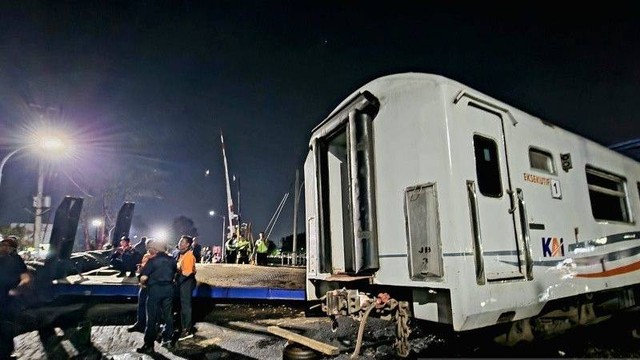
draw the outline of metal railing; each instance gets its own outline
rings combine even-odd
[[[295,254],[288,252],[275,256],[269,256],[267,261],[271,264],[278,264],[278,263],[282,266],[306,266],[306,254],[302,253],[297,253]]]

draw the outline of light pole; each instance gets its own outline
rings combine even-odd
[[[25,146],[23,146],[16,149],[12,151],[3,158],[0,162],[0,183],[1,185],[2,176],[4,167],[8,160],[14,155],[18,152],[27,148],[31,146],[29,145]]]
[[[34,222],[34,249],[39,252],[39,246],[42,242],[43,238],[42,229],[43,200],[44,173],[43,164],[42,160],[39,160],[37,190],[36,196],[34,198],[35,217]]]
[[[43,241],[44,235],[42,231],[43,200],[46,198],[43,196],[44,176],[44,164],[42,159],[39,159],[39,165],[37,191],[36,197],[34,199],[35,214],[34,227],[34,248],[37,250]],[[62,152],[68,145],[58,136],[45,135],[38,138],[38,140],[33,144],[39,146],[46,156],[51,152]],[[46,204],[47,208],[51,204]]]
[[[222,218],[222,230],[221,251],[221,255],[222,259],[225,259],[226,252],[225,245],[225,236],[226,234],[225,230],[226,222],[226,216],[221,216],[217,214],[216,214],[214,210],[210,210],[209,212],[209,216],[214,217],[216,216]]]
[[[34,231],[34,250],[36,254],[39,254],[39,245],[41,242],[43,203],[43,192],[44,178],[43,163],[41,159],[39,162],[37,188],[37,192],[33,202],[33,207],[35,208]],[[1,183],[4,166],[11,157],[20,151],[34,146],[37,144],[30,144],[18,148],[12,151],[4,157],[0,163],[0,183]],[[40,144],[45,149],[50,142]]]
[[[40,159],[38,169],[37,191],[36,195],[33,199],[33,206],[35,210],[34,229],[34,248],[37,253],[39,250],[39,246],[42,241],[43,236],[42,231],[42,219],[45,196],[43,196],[44,176],[44,164],[42,159]],[[65,148],[66,146],[65,142],[58,136],[45,135],[37,137],[28,144],[20,147],[12,151],[3,158],[0,162],[0,182],[1,180],[4,167],[9,159],[18,152],[26,149],[39,147],[43,152],[46,155],[54,151],[59,151]]]

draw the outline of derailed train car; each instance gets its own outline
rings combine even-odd
[[[447,325],[457,333],[475,329],[496,330],[496,340],[510,345],[537,335],[558,332],[573,326],[597,322],[617,312],[637,309],[640,283],[640,163],[447,78],[429,74],[407,73],[383,77],[368,83],[341,103],[312,133],[305,171],[307,250],[307,298],[323,301],[322,309],[330,315],[349,315],[362,318],[366,310],[394,313],[400,321],[407,316]]]

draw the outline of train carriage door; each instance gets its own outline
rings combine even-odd
[[[473,151],[468,155],[473,157],[475,166],[474,178],[474,187],[477,213],[475,213],[477,225],[478,239],[482,253],[482,260],[484,264],[484,271],[487,281],[494,281],[524,277],[523,269],[519,261],[518,235],[516,226],[515,211],[516,204],[513,200],[505,141],[503,122],[506,117],[502,112],[485,109],[470,102],[465,105],[464,114],[464,122],[468,127],[466,139],[472,143]]]
[[[375,196],[373,142],[373,120],[378,112],[379,102],[370,92],[362,92],[345,104],[343,108],[330,116],[314,131],[317,135],[312,148],[315,154],[318,227],[318,269],[322,273],[358,275],[370,275],[379,269],[379,261],[377,235],[377,222]]]

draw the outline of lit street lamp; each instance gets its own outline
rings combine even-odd
[[[47,135],[45,136],[39,136],[29,143],[12,151],[3,158],[0,162],[0,182],[1,182],[4,166],[11,157],[20,151],[32,148],[40,148],[42,155],[48,155],[54,152],[58,152],[66,148],[66,145],[62,138],[55,136]],[[39,252],[39,246],[42,241],[42,219],[44,203],[43,189],[44,183],[44,163],[40,158],[38,170],[37,193],[33,200],[33,205],[35,209],[34,230],[34,249]]]
[[[210,210],[209,212],[209,216],[222,218],[222,233],[221,248],[221,252],[222,250],[221,256],[223,260],[224,261],[226,253],[225,244],[225,236],[226,216],[221,216],[217,214],[216,214],[214,210]]]

